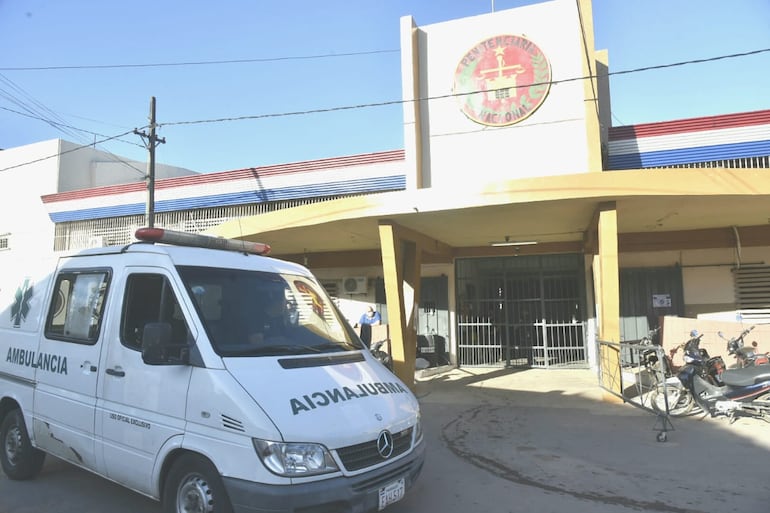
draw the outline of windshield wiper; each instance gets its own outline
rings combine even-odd
[[[231,353],[225,356],[273,356],[290,355],[313,354],[337,352],[343,352],[356,349],[354,346],[342,345],[335,343],[325,343],[327,344],[311,345],[283,344],[271,344],[258,347],[246,348]]]
[[[318,352],[314,347],[308,346],[289,344],[271,344],[258,347],[241,350],[237,352],[238,356],[282,355],[305,354],[313,354]]]
[[[356,348],[350,344],[344,343],[333,343],[328,343],[311,346],[311,347],[319,352],[340,352],[356,350]]]

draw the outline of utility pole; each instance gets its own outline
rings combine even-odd
[[[142,132],[135,128],[134,133],[142,138],[145,146],[149,151],[146,178],[147,197],[145,214],[147,227],[154,228],[154,220],[155,214],[154,210],[155,168],[155,149],[158,144],[165,143],[165,138],[158,138],[156,135],[156,98],[153,96],[150,101],[149,127],[150,131],[149,135],[142,131]]]

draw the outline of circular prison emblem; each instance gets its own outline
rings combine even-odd
[[[513,35],[498,35],[479,42],[467,52],[459,62],[454,75],[454,84],[453,91],[464,114],[473,121],[488,126],[507,126],[522,121],[538,109],[545,99],[550,89],[551,77],[550,63],[538,46],[525,37]]]

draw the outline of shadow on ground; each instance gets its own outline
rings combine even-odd
[[[761,420],[745,418],[731,425],[726,419],[705,418],[701,415],[672,419],[667,443],[658,442],[656,434],[664,427],[656,415],[612,397],[599,387],[596,375],[590,370],[476,370],[457,369],[418,380],[416,390],[423,408],[423,418],[441,417],[440,440],[458,457],[498,478],[522,485],[603,505],[614,505],[635,510],[686,513],[713,511],[767,512],[769,495],[766,484],[770,471],[767,464],[770,448],[770,426]]]

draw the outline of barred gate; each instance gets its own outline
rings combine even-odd
[[[490,259],[469,259],[458,263],[458,310],[457,319],[458,361],[460,366],[520,366],[548,368],[553,367],[588,367],[585,336],[583,261],[570,255],[557,255]]]
[[[658,431],[657,441],[664,443],[667,439],[667,432],[675,430],[671,420],[671,414],[686,415],[694,405],[689,395],[681,392],[681,386],[675,375],[665,352],[661,346],[654,343],[651,334],[639,340],[623,343],[598,341],[599,385],[607,392],[613,394],[627,403],[653,414],[656,418],[653,429]]]

